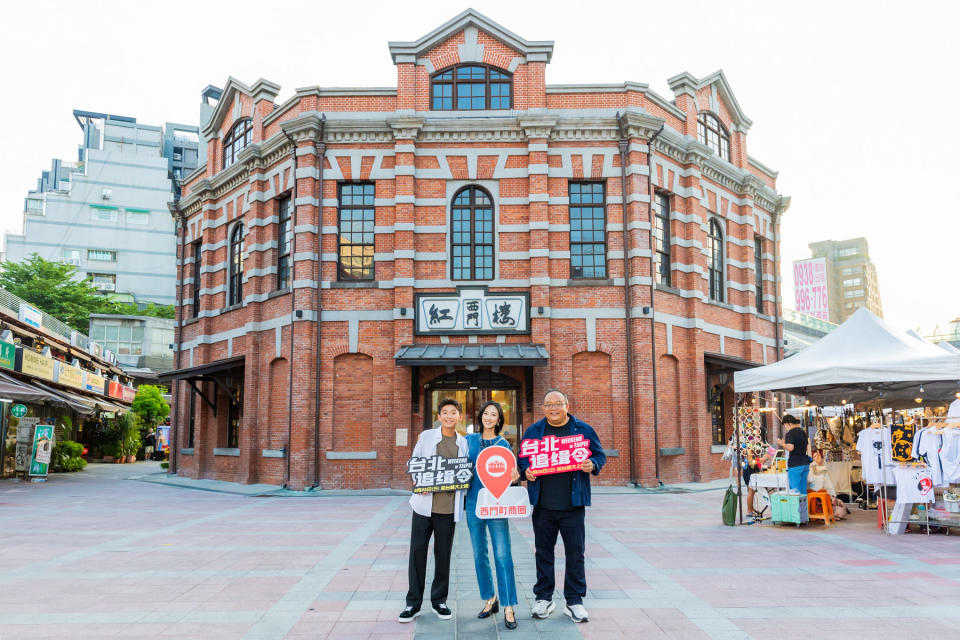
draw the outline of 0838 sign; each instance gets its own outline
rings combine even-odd
[[[489,292],[484,288],[463,288],[452,294],[420,294],[416,296],[416,333],[420,335],[439,334],[443,335],[460,334],[480,334],[529,333],[529,292]]]

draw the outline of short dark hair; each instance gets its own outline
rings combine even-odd
[[[569,400],[568,396],[564,392],[559,389],[555,388],[550,388],[544,393],[543,397],[543,401],[545,401],[547,396],[552,393],[556,393],[562,396],[565,404],[569,404]]]
[[[495,434],[499,436],[504,425],[504,415],[502,407],[497,401],[489,400],[481,406],[477,414],[476,425],[478,425],[481,435],[483,427],[482,416],[488,407],[493,406],[497,409],[499,416],[497,424],[495,426]]]
[[[790,414],[785,414],[781,420],[782,424],[795,424],[799,426],[800,422],[797,418]]]
[[[451,405],[455,407],[459,413],[463,414],[463,409],[461,403],[453,397],[448,397],[441,400],[438,405],[437,412],[439,414],[445,406]]]

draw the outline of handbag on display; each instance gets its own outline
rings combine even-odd
[[[722,507],[722,515],[723,523],[728,526],[734,526],[736,522],[737,502],[737,495],[732,485],[729,485],[724,495]]]

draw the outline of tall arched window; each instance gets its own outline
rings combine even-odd
[[[230,236],[229,247],[229,273],[228,296],[228,306],[232,306],[241,303],[243,298],[243,287],[242,283],[243,277],[243,222],[235,224]]]
[[[223,168],[225,169],[234,163],[240,151],[252,142],[252,135],[253,131],[251,119],[246,118],[235,123],[224,139],[223,146]]]
[[[451,211],[451,232],[452,280],[489,280],[494,278],[494,236],[493,221],[494,209],[492,199],[486,191],[478,187],[470,186],[462,189],[454,195]]]
[[[714,301],[725,302],[724,269],[725,258],[724,253],[724,239],[720,224],[717,219],[711,219],[709,226],[709,253],[708,260],[709,298]]]
[[[512,76],[508,72],[486,65],[466,64],[439,72],[431,78],[431,110],[469,110],[510,109],[512,105]]]
[[[730,160],[729,145],[729,134],[719,119],[715,114],[709,112],[705,112],[698,115],[698,141],[703,144],[709,147],[720,157],[728,161]]]

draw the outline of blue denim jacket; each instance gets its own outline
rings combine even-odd
[[[481,441],[482,437],[480,433],[474,433],[465,435],[467,443],[467,455],[471,462],[475,465],[478,457],[482,449],[482,445]],[[475,472],[466,495],[466,503],[469,513],[473,513],[473,507],[475,507],[479,491],[483,487],[482,483]],[[501,436],[497,436],[494,440],[494,445],[498,445],[510,448],[509,442]]]
[[[571,422],[571,435],[582,434],[590,441],[591,459],[595,466],[592,474],[597,476],[607,460],[596,432],[590,425],[577,419],[571,414],[569,418]],[[573,474],[571,501],[574,506],[591,506],[591,487],[589,474],[576,470]],[[547,425],[545,417],[524,430],[523,440],[544,438]],[[538,502],[540,487],[540,483],[535,480],[527,482],[527,486],[530,504],[536,506]],[[518,469],[522,479],[526,479],[525,472],[530,465],[528,457],[520,457],[518,461]]]

